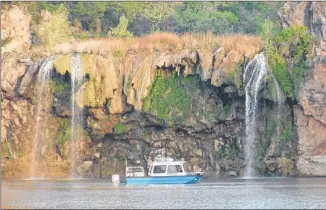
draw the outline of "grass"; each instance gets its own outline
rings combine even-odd
[[[44,54],[48,53],[55,54],[65,54],[74,52],[99,54],[105,57],[112,54],[119,55],[124,54],[120,52],[134,52],[138,53],[143,52],[153,53],[157,48],[161,51],[180,52],[178,51],[192,49],[201,50],[206,49],[214,52],[218,46],[223,46],[226,54],[235,51],[241,54],[245,54],[250,58],[254,56],[261,48],[262,44],[261,40],[259,36],[242,35],[232,34],[221,36],[215,36],[209,33],[205,35],[200,35],[186,34],[181,36],[171,33],[155,33],[142,37],[135,37],[130,39],[118,38],[103,38],[84,40],[80,40],[58,44],[48,51],[42,46],[33,48],[33,53],[38,54]]]

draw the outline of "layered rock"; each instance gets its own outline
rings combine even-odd
[[[170,50],[171,44],[167,43],[161,49],[157,48],[166,37],[158,35],[153,41],[150,35],[135,41],[125,50],[127,43],[113,45],[116,41],[108,39],[75,43],[74,45],[65,44],[61,44],[56,47],[52,53],[62,53],[63,50],[66,55],[58,55],[54,62],[56,70],[62,75],[71,71],[69,65],[71,58],[71,52],[75,51],[82,54],[82,64],[85,72],[91,79],[85,84],[86,92],[86,104],[92,107],[96,107],[102,105],[106,99],[110,99],[110,105],[109,110],[110,114],[121,113],[125,110],[122,106],[123,95],[127,95],[127,102],[133,105],[136,110],[141,110],[142,106],[142,100],[148,95],[150,87],[156,77],[157,69],[161,69],[167,72],[177,71],[179,75],[199,74],[203,81],[210,81],[211,84],[218,87],[222,85],[230,74],[238,72],[237,65],[243,63],[245,58],[251,58],[261,50],[260,39],[256,37],[250,37],[234,35],[226,38],[212,37],[215,41],[208,42],[202,41],[205,45],[217,42],[222,46],[215,51],[208,47],[201,47],[191,50],[181,48]],[[173,36],[172,38],[178,41],[187,43],[186,37]],[[147,40],[150,42],[143,46],[146,49],[139,49],[138,45]],[[249,44],[247,49],[241,46],[244,42]],[[194,41],[201,41],[199,37],[193,37]],[[230,47],[229,40],[234,41]],[[93,94],[98,91],[102,94]],[[234,50],[227,48],[235,47]]]

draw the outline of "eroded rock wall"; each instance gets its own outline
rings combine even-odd
[[[325,171],[326,160],[326,88],[326,6],[325,2],[286,2],[280,12],[284,27],[297,24],[306,25],[312,34],[317,38],[317,42],[315,46],[315,54],[311,65],[312,67],[307,74],[301,88],[299,95],[299,106],[295,109],[296,117],[296,124],[298,128],[298,145],[299,159],[297,165],[299,173],[306,175],[313,175],[326,176],[326,169]]]
[[[83,67],[86,73],[86,81],[82,87],[85,91],[83,110],[85,118],[83,123],[82,138],[77,140],[78,160],[78,171],[82,176],[93,177],[107,177],[114,173],[124,174],[125,158],[131,164],[142,164],[145,168],[154,155],[161,153],[161,148],[165,148],[167,154],[175,158],[185,158],[190,170],[201,170],[212,176],[242,175],[245,166],[243,146],[245,138],[244,130],[245,102],[242,77],[245,61],[261,51],[261,40],[256,37],[233,35],[227,39],[216,37],[194,37],[179,37],[172,35],[152,36],[130,40],[92,40],[57,45],[52,52],[30,51],[29,28],[30,17],[27,13],[15,6],[2,14],[1,39],[7,42],[2,48],[1,74],[2,114],[2,149],[5,155],[2,172],[5,177],[28,177],[30,173],[30,155],[35,134],[37,86],[35,82],[42,60],[31,62],[30,55],[37,54],[45,59],[51,55],[56,56],[51,78],[44,100],[48,103],[40,119],[47,122],[44,133],[49,140],[49,144],[41,149],[42,154],[48,154],[42,164],[49,177],[62,177],[69,176],[70,161],[68,136],[71,116],[70,58],[73,51],[81,54]],[[259,142],[257,142],[258,160],[257,170],[264,175],[282,175],[295,174],[298,168],[299,175],[325,175],[325,144],[326,140],[325,103],[325,2],[290,2],[285,4],[281,14],[284,27],[295,24],[305,24],[321,41],[316,45],[312,71],[307,74],[299,94],[298,102],[285,101],[280,111],[275,100],[269,83],[261,89],[259,109],[257,119]],[[167,103],[160,107],[160,100]],[[170,108],[165,113],[164,106]],[[19,19],[11,14],[18,14]],[[59,141],[63,135],[65,140]],[[167,101],[174,101],[170,105]]]

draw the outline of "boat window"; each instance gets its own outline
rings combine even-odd
[[[176,173],[183,172],[182,167],[179,165],[169,165],[168,168],[168,173]]]
[[[153,173],[165,173],[166,169],[166,165],[156,165],[155,167],[154,165]]]

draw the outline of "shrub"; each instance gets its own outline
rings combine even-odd
[[[275,40],[279,47],[279,50],[280,54],[288,54],[288,56],[293,56],[294,62],[299,62],[301,58],[302,59],[305,54],[309,54],[312,49],[311,47],[312,41],[312,36],[308,34],[307,30],[305,26],[301,26],[295,25],[281,31],[281,32],[276,35]]]
[[[125,16],[121,16],[119,20],[120,21],[117,27],[112,29],[112,30],[108,32],[108,36],[110,37],[114,37],[129,38],[133,36],[133,34],[127,30],[128,24],[128,20]]]
[[[41,15],[40,11],[43,9],[44,9],[52,13],[53,12],[60,6],[59,2],[50,2],[41,1],[37,2],[24,2],[30,15],[31,15],[31,20],[32,26],[36,24],[39,24],[41,19]]]
[[[47,47],[52,48],[54,45],[59,43],[65,41],[69,40],[71,37],[71,29],[69,25],[68,16],[68,11],[66,7],[62,4],[56,9],[55,9],[50,20],[48,21],[42,21],[37,27],[36,33],[37,35],[40,39],[42,44],[46,45]]]
[[[281,85],[284,92],[288,97],[293,98],[296,94],[299,89],[298,85],[299,86],[303,78],[304,74],[304,69],[306,68],[305,61],[312,52],[312,43],[313,39],[311,35],[309,35],[305,26],[292,26],[283,30],[279,32],[276,27],[271,21],[265,20],[264,24],[262,24],[261,31],[261,35],[263,39],[264,48],[267,58],[268,64],[270,68]],[[285,58],[292,59],[292,69],[288,69],[288,66]]]

